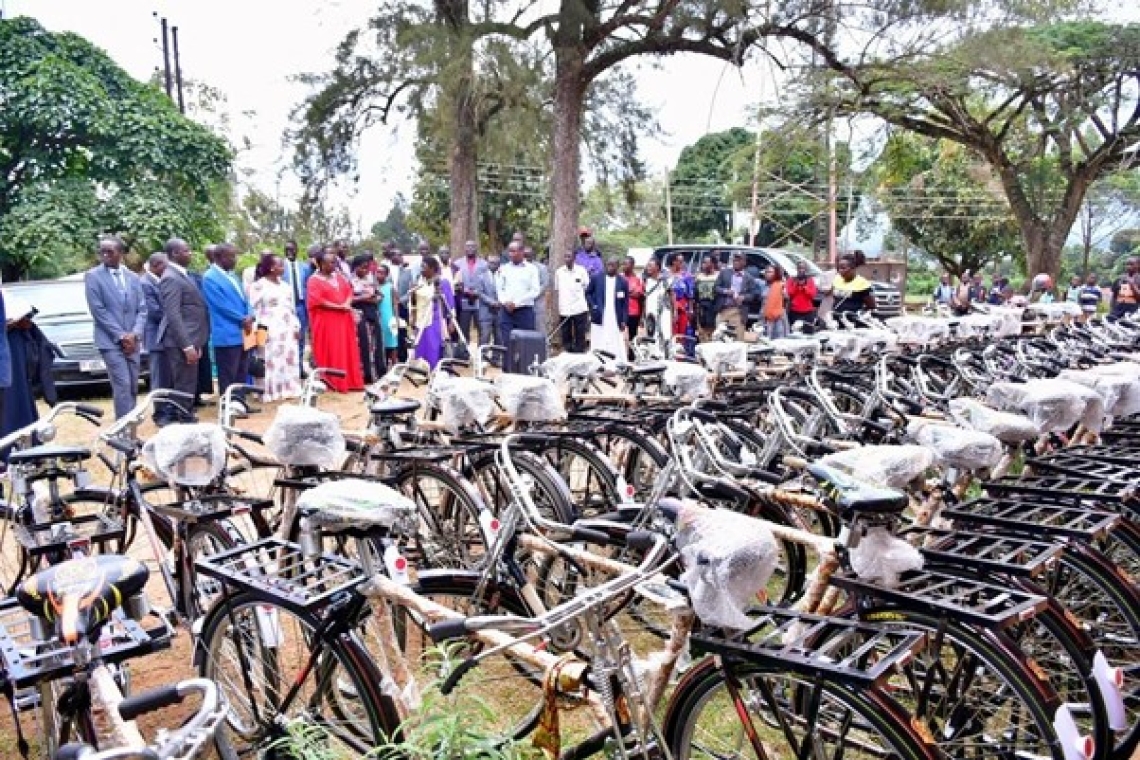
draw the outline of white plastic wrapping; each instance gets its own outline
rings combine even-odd
[[[765,345],[771,345],[776,352],[795,356],[812,355],[818,354],[821,349],[820,341],[813,337],[788,337],[765,341]]]
[[[566,413],[562,396],[553,381],[547,378],[509,374],[498,375],[495,381],[501,403],[509,416],[516,421],[539,422],[551,422],[565,419]]]
[[[763,522],[732,511],[711,509],[687,503],[678,514],[676,541],[685,569],[679,579],[688,590],[694,612],[704,624],[740,630],[749,627],[750,621],[743,611],[758,601],[757,595],[765,589],[779,559],[780,548],[770,530]]]
[[[1082,311],[1079,304],[1063,301],[1062,302],[1044,303],[1032,303],[1027,306],[1026,311],[1032,315],[1049,320],[1059,320],[1063,317],[1067,316],[1072,317],[1081,315]]]
[[[917,316],[900,316],[885,320],[887,326],[897,334],[900,342],[924,345],[949,337],[950,332],[949,322],[945,319]]]
[[[709,381],[709,371],[700,365],[686,362],[665,361],[666,368],[662,376],[662,382],[682,398],[696,398],[708,396],[711,392]]]
[[[864,342],[864,350],[870,349],[877,344],[883,344],[883,351],[891,351],[897,348],[898,342],[898,335],[894,332],[890,330],[874,328],[860,328],[855,331]]]
[[[1094,369],[1108,369],[1107,367],[1087,370],[1064,370],[1057,376],[1061,379],[1072,381],[1096,391],[1102,398],[1106,413],[1112,417],[1125,416],[1133,412],[1132,408],[1136,402],[1136,391],[1137,381],[1127,374],[1108,371],[1098,372]]]
[[[747,371],[748,365],[748,354],[749,344],[736,341],[734,342],[706,342],[696,346],[696,353],[701,362],[712,372],[718,374]]]
[[[315,466],[328,469],[338,469],[344,460],[346,449],[346,444],[337,415],[307,406],[290,404],[279,407],[273,422],[266,431],[264,441],[266,448],[283,464],[291,466]]]
[[[814,337],[827,341],[826,350],[839,359],[856,360],[862,352],[865,345],[855,331],[827,330],[815,333]]]
[[[913,570],[920,570],[923,566],[923,558],[919,550],[903,540],[894,536],[884,527],[876,527],[869,530],[857,546],[850,551],[849,555],[852,568],[861,580],[878,583],[889,588],[897,587],[902,573]]]
[[[183,486],[206,486],[225,470],[227,458],[227,447],[225,433],[217,424],[178,424],[163,428],[143,445],[142,458],[145,465],[160,478],[170,483]]]
[[[374,481],[358,479],[340,479],[327,481],[302,492],[297,500],[297,509],[305,513],[309,522],[325,529],[380,527],[396,529],[414,529],[416,524],[416,507],[414,502],[395,489]]]
[[[1024,308],[1016,306],[990,306],[987,312],[996,318],[995,327],[995,332],[998,337],[1009,337],[1020,335],[1022,331]]]
[[[915,418],[908,423],[907,433],[911,440],[934,451],[939,464],[961,470],[976,470],[992,468],[1000,461],[1003,455],[1003,446],[999,439],[988,433],[957,427],[952,425],[928,421]]]
[[[496,387],[485,381],[476,378],[460,377],[449,377],[438,382],[433,388],[440,411],[440,417],[446,429],[452,433],[457,433],[461,429],[474,425],[484,425],[496,411]]]
[[[1025,383],[996,383],[990,386],[987,392],[987,402],[1000,409],[1022,412],[1030,418],[1042,433],[1066,431],[1079,422],[1094,433],[1100,432],[1104,422],[1104,406],[1102,396],[1090,389],[1070,381],[1053,378],[1031,380]]]
[[[935,453],[924,446],[914,445],[880,445],[850,449],[826,455],[820,459],[821,463],[834,467],[856,478],[875,485],[892,488],[903,488],[922,475],[935,463]]]
[[[1022,414],[997,410],[971,398],[960,398],[949,401],[950,416],[955,422],[968,428],[989,434],[1008,444],[1015,444],[1036,439],[1041,434],[1034,421]]]
[[[1116,417],[1125,417],[1140,413],[1140,363],[1132,361],[1123,361],[1110,364],[1102,365],[1091,368],[1087,372],[1099,375],[1108,375],[1128,378],[1131,382],[1122,388],[1116,403],[1109,413]]]
[[[572,376],[585,377],[590,377],[596,374],[603,366],[601,360],[592,353],[574,353],[566,351],[548,359],[541,365],[545,376],[560,385],[564,385]]]
[[[986,337],[997,337],[997,331],[1001,320],[984,313],[971,313],[957,318],[956,332],[958,337],[963,338]]]

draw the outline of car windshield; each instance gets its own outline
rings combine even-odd
[[[2,290],[6,298],[15,298],[23,300],[37,309],[37,320],[56,319],[89,315],[86,299],[84,283],[80,281],[44,281],[42,282],[5,286]]]
[[[781,251],[796,267],[801,261],[806,263],[809,276],[818,276],[822,274],[822,270],[812,261],[803,255],[790,251]]]

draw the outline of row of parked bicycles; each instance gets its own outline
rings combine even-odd
[[[526,375],[487,376],[483,359],[397,366],[364,394],[364,430],[320,408],[326,369],[312,372],[299,403],[280,406],[265,433],[255,433],[230,400],[257,392],[237,385],[222,395],[217,424],[167,426],[144,442],[139,434],[152,404],[189,401],[156,390],[131,414],[104,428],[97,408],[68,403],[0,442],[11,450],[0,556],[0,666],[21,753],[86,758],[296,757],[987,758],[1131,758],[1140,742],[1140,538],[1136,518],[1140,408],[1140,321],[1074,323],[1061,312],[1026,327],[1022,314],[997,310],[962,320],[906,316],[885,324],[857,316],[816,335],[743,344],[724,331],[687,361],[656,357],[650,345],[637,346],[637,361],[600,354],[561,354]],[[194,678],[132,696],[130,673],[178,635],[192,640]],[[95,446],[65,446],[51,442],[64,414],[91,422]],[[165,727],[143,733],[135,718],[188,700],[194,703],[150,717]]]

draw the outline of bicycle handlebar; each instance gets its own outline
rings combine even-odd
[[[97,407],[82,403],[66,402],[57,405],[47,412],[44,417],[24,427],[14,431],[0,439],[0,449],[6,449],[32,437],[43,433],[49,429],[56,418],[64,414],[72,414],[81,417],[95,425],[105,412]]]

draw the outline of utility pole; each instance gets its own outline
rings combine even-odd
[[[180,113],[185,114],[185,107],[182,74],[180,62],[178,26],[174,26],[171,30],[173,46],[174,67],[177,95],[177,101]]]
[[[672,245],[674,241],[671,203],[670,172],[666,170],[665,179],[665,197],[668,244]]]
[[[168,22],[165,17],[159,17],[157,11],[153,13],[154,17],[160,21],[161,33],[161,44],[164,68],[164,86],[166,94],[169,98],[173,99],[173,86],[170,53],[170,46]]]

